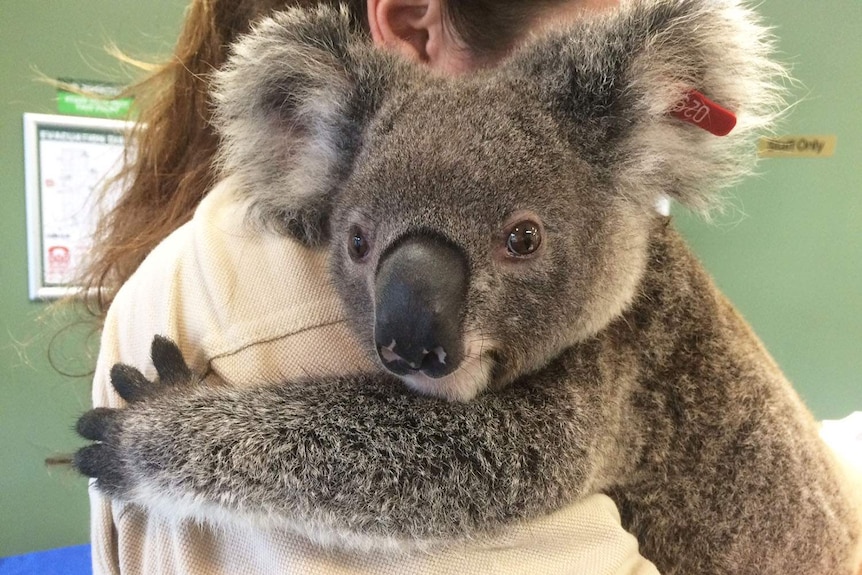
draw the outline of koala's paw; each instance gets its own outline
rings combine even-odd
[[[136,368],[123,364],[115,364],[111,370],[111,383],[119,395],[129,404],[129,408],[121,409],[96,408],[85,413],[77,421],[76,430],[79,435],[94,443],[78,450],[74,457],[74,467],[84,475],[96,479],[98,488],[104,493],[114,497],[123,498],[133,487],[132,475],[124,457],[124,426],[130,412],[137,405],[197,382],[199,378],[191,371],[175,343],[161,336],[155,336],[151,346],[151,357],[158,376],[154,381],[150,381]]]

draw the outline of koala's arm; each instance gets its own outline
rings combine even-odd
[[[447,540],[468,536],[555,509],[578,497],[590,471],[591,427],[586,414],[574,410],[564,384],[537,378],[462,404],[412,395],[396,380],[380,374],[331,377],[308,381],[240,388],[206,386],[187,368],[178,349],[166,340],[156,340],[153,357],[161,379],[151,383],[132,367],[116,366],[112,373],[113,386],[131,405],[123,410],[95,409],[82,417],[77,427],[82,436],[97,442],[79,451],[75,462],[80,471],[98,480],[98,487],[108,495],[171,513],[215,520],[241,518],[307,533],[320,540],[355,541],[362,545]]]

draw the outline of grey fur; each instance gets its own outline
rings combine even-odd
[[[592,492],[606,492],[618,503],[625,523],[663,574],[856,574],[862,560],[860,510],[807,410],[748,326],[717,290],[665,218],[651,210],[656,199],[666,194],[695,207],[708,206],[716,190],[749,169],[751,134],[767,125],[781,104],[768,36],[753,13],[735,0],[654,0],[628,3],[620,13],[591,19],[529,44],[499,69],[455,80],[441,79],[368,47],[334,11],[290,12],[265,23],[241,43],[220,83],[220,125],[226,139],[224,166],[257,201],[256,215],[319,243],[328,214],[334,276],[360,338],[373,354],[374,276],[379,260],[404,238],[430,233],[458,247],[468,262],[470,280],[461,322],[467,358],[460,369],[439,381],[406,376],[407,386],[441,398],[413,394],[394,377],[373,373],[234,389],[177,383],[188,368],[160,342],[154,358],[168,384],[152,395],[134,370],[116,369],[113,384],[132,404],[126,410],[97,410],[82,417],[78,430],[97,443],[79,452],[77,466],[110,495],[170,512],[229,522],[240,518],[295,529],[327,543],[382,547],[439,544],[492,533],[508,524],[540,516]],[[739,113],[740,123],[733,135],[720,140],[665,113],[692,86]],[[514,216],[539,219],[544,240],[535,256],[516,260],[505,255],[505,230]],[[367,232],[369,255],[357,264],[345,249],[355,224]]]

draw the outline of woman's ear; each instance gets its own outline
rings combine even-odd
[[[367,0],[368,20],[372,37],[375,44],[400,54],[410,60],[426,64],[436,70],[448,73],[464,72],[472,67],[469,53],[454,34],[450,26],[444,25],[443,0]]]
[[[376,45],[392,50],[412,60],[423,62],[429,62],[428,46],[431,36],[438,34],[437,29],[442,27],[442,14],[440,10],[440,0],[367,0],[368,18],[372,37]]]

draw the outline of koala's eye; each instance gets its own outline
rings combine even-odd
[[[368,242],[361,228],[354,224],[350,229],[348,244],[348,252],[351,258],[355,261],[361,260],[366,256],[369,250]]]
[[[540,247],[542,239],[539,224],[529,220],[516,223],[509,231],[506,244],[508,252],[511,256],[520,257],[528,256],[532,254]]]

